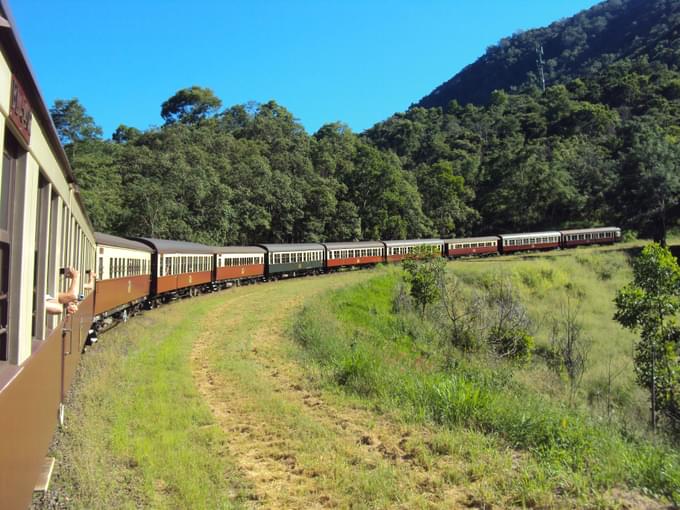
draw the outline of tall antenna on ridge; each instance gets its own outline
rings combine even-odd
[[[544,68],[544,63],[543,56],[544,54],[542,45],[537,45],[536,49],[538,58],[537,59],[537,63],[539,74],[541,84],[542,92],[545,92],[546,87],[545,83]]]

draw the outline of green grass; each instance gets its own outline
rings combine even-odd
[[[77,397],[69,403],[66,426],[59,435],[53,453],[59,462],[52,490],[69,498],[69,508],[240,508],[244,491],[241,480],[224,448],[225,435],[215,424],[210,411],[200,397],[193,383],[189,361],[192,343],[198,331],[201,318],[220,301],[216,295],[178,303],[147,313],[101,336],[100,343],[84,356],[75,389]]]
[[[569,407],[565,382],[546,368],[545,362],[537,356],[529,365],[510,364],[485,355],[469,356],[458,353],[443,341],[443,324],[435,319],[436,313],[423,320],[415,313],[393,311],[392,303],[400,275],[396,268],[361,285],[327,294],[324,299],[308,306],[299,316],[293,332],[308,353],[308,361],[322,373],[327,384],[339,386],[348,393],[373,403],[379,409],[397,411],[408,419],[441,426],[446,430],[470,434],[470,451],[487,451],[489,437],[497,453],[490,464],[506,465],[508,448],[523,458],[517,470],[490,472],[479,490],[482,498],[529,506],[553,505],[557,499],[579,506],[617,506],[606,494],[609,489],[628,486],[640,492],[679,501],[680,497],[680,458],[670,447],[647,438],[644,422],[645,396],[634,384],[630,354],[634,339],[612,320],[614,292],[630,278],[628,255],[621,251],[588,248],[541,256],[499,258],[490,260],[457,261],[447,267],[463,281],[463,295],[490,283],[500,273],[511,279],[536,323],[536,344],[548,346],[550,319],[567,293],[581,295],[584,325],[593,342],[586,375],[575,406]],[[606,382],[612,373],[613,385]]]

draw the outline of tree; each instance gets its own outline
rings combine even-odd
[[[477,219],[477,213],[465,202],[471,202],[474,196],[474,192],[470,188],[466,187],[464,177],[455,173],[453,163],[449,161],[440,161],[432,165],[420,165],[416,171],[417,184],[423,199],[423,211],[433,223],[438,235],[445,237],[464,232],[473,218]]]
[[[634,222],[653,235],[653,239],[665,246],[667,229],[670,222],[680,215],[678,199],[680,195],[680,149],[659,126],[645,122],[643,123],[632,123],[629,127],[632,139],[630,148],[625,156],[621,191],[622,208],[626,214],[628,222]]]
[[[529,360],[534,344],[533,336],[529,333],[532,327],[532,321],[509,277],[502,275],[497,275],[486,290],[485,298],[487,311],[486,323],[487,333],[487,341],[494,350],[498,356],[521,360]]]
[[[640,332],[640,339],[635,350],[635,367],[638,383],[650,391],[651,403],[651,423],[655,432],[657,427],[657,411],[663,412],[676,430],[680,425],[680,330],[678,323],[680,311],[680,268],[677,261],[668,249],[653,242],[644,248],[641,254],[633,263],[633,281],[618,292],[615,301],[617,310],[614,317],[623,327]]]
[[[583,325],[579,317],[580,313],[580,301],[574,300],[571,296],[567,296],[566,301],[560,306],[560,315],[553,320],[551,340],[557,363],[554,368],[559,372],[565,371],[569,382],[570,392],[570,403],[573,401],[584,374],[591,344],[591,339],[584,335]]]
[[[50,110],[50,114],[58,134],[60,140],[70,160],[71,165],[75,166],[74,160],[76,153],[76,147],[78,143],[86,141],[99,140],[102,135],[102,129],[96,125],[93,118],[86,113],[86,109],[76,97],[68,100],[57,99]]]
[[[162,104],[161,111],[161,117],[165,120],[166,124],[180,123],[189,124],[195,124],[207,118],[218,111],[222,104],[221,100],[215,96],[212,89],[195,86],[180,90]]]
[[[406,280],[410,286],[410,293],[420,307],[421,315],[424,315],[427,306],[435,301],[439,296],[439,283],[442,278],[442,274],[444,270],[445,262],[443,258],[439,256],[428,247],[423,247],[416,250],[414,254],[403,261],[403,267],[406,272]]]

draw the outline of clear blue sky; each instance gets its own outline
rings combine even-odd
[[[181,88],[196,85],[212,88],[225,106],[253,101],[264,102],[273,99],[290,110],[311,134],[327,122],[343,121],[358,133],[398,111],[402,111],[484,53],[486,48],[516,31],[543,26],[598,3],[593,0],[267,0],[123,0],[115,2],[96,0],[9,0],[18,28],[48,106],[57,98],[78,97],[108,137],[122,123],[142,129],[161,124],[160,104]]]

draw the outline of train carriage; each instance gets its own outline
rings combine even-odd
[[[214,267],[214,256],[215,248],[197,243],[146,238],[135,238],[135,240],[145,244],[153,249],[151,264],[151,292],[154,297],[160,297],[164,298],[168,295],[197,293],[199,289],[211,286]]]
[[[621,229],[617,227],[600,227],[598,228],[576,229],[561,231],[563,247],[572,247],[581,245],[598,244],[611,244],[621,240]]]
[[[386,262],[397,262],[402,260],[419,249],[424,247],[430,249],[434,254],[443,255],[444,251],[444,241],[440,239],[422,239],[420,240],[402,240],[382,241],[386,248]]]
[[[45,456],[59,418],[64,416],[63,401],[74,375],[93,315],[94,296],[85,285],[85,273],[94,269],[95,251],[94,231],[85,213],[74,177],[16,31],[16,26],[6,2],[0,2],[0,145],[3,156],[0,175],[0,438],[0,509],[28,508],[40,474],[49,463]],[[47,298],[69,290],[70,280],[61,274],[64,267],[75,268],[81,276],[76,292],[81,297],[76,314],[47,315]]]
[[[454,258],[467,256],[490,255],[494,255],[499,253],[498,249],[499,239],[497,236],[484,236],[486,237],[459,238],[449,239],[445,241],[445,253],[448,258]]]
[[[327,268],[332,269],[343,267],[373,265],[380,263],[385,262],[385,245],[379,241],[364,241],[362,242],[344,242],[324,243],[326,250],[326,262]]]
[[[517,234],[503,234],[499,236],[501,240],[500,245],[501,253],[505,254],[520,251],[544,250],[559,248],[561,243],[561,236],[560,232],[552,231],[546,232],[523,233]]]
[[[266,249],[255,246],[228,246],[215,249],[216,259],[215,280],[218,284],[222,282],[249,280],[255,280],[264,278]]]
[[[325,250],[324,245],[313,243],[304,243],[302,244],[263,244],[259,245],[267,251],[267,255],[265,260],[267,277],[274,278],[297,276],[305,274],[322,272],[324,270]]]
[[[147,244],[111,235],[96,232],[97,252],[97,279],[94,314],[102,318],[106,317],[129,307],[141,304],[150,295],[151,287],[151,262],[153,251]]]

